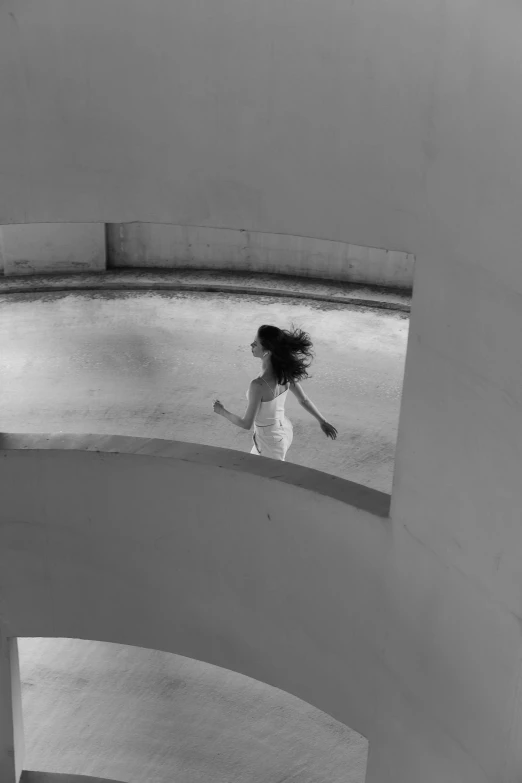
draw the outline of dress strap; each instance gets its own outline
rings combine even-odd
[[[270,390],[274,398],[275,398],[276,395],[275,392],[264,378],[261,377],[261,378],[266,384]],[[278,383],[277,385],[276,383],[276,389],[277,387]]]

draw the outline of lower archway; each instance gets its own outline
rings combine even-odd
[[[170,783],[174,780],[197,780],[203,783],[230,783],[247,780],[260,783],[289,780],[299,783],[365,783],[368,744],[365,738],[309,704],[278,689],[236,673],[178,655],[124,645],[72,639],[40,638],[19,638],[26,753],[24,767],[40,772],[24,772],[22,783],[137,783],[147,780],[157,783]]]

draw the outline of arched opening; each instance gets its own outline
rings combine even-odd
[[[212,406],[217,396],[230,412],[243,416],[249,382],[261,372],[260,362],[252,357],[250,345],[260,324],[271,323],[287,328],[296,323],[311,335],[316,355],[303,388],[321,412],[339,430],[336,442],[326,438],[315,419],[289,394],[284,411],[293,425],[294,439],[286,460],[391,494],[392,480],[409,322],[409,313],[394,309],[354,306],[352,292],[318,281],[264,280],[280,296],[259,296],[255,291],[260,282],[250,279],[241,296],[230,290],[230,281],[217,280],[223,291],[205,291],[209,278],[189,276],[198,290],[158,290],[180,280],[172,276],[134,275],[120,281],[129,290],[102,290],[108,281],[98,281],[101,290],[52,290],[58,284],[46,278],[47,293],[31,293],[31,278],[25,279],[27,295],[9,294],[10,286],[22,278],[0,278],[0,364],[3,380],[2,432],[93,433],[171,439],[250,452],[253,431],[246,431],[215,415]],[[293,291],[311,293],[334,291],[336,302],[295,297]],[[394,295],[371,292],[375,303]],[[149,290],[132,290],[132,284],[151,285]]]
[[[203,783],[230,783],[247,780],[270,783],[287,779],[307,783],[364,783],[369,743],[364,737],[307,703],[276,688],[222,668],[168,653],[116,644],[73,639],[18,638],[26,747],[25,768],[46,772],[83,774],[131,783],[143,781],[199,780]],[[62,779],[49,778],[41,783],[58,783]],[[40,783],[36,776],[26,783]]]

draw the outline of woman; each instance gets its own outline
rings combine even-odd
[[[313,354],[310,336],[300,329],[282,330],[272,325],[263,325],[259,329],[255,339],[251,346],[253,356],[262,360],[262,374],[251,382],[247,394],[248,406],[244,416],[240,417],[226,410],[219,400],[215,401],[213,406],[214,412],[224,417],[237,426],[250,430],[254,423],[253,447],[250,453],[285,461],[286,453],[292,442],[293,432],[292,424],[285,415],[285,407],[286,397],[289,390],[294,394],[301,406],[317,419],[324,434],[334,440],[337,436],[337,429],[328,423],[304,392],[299,382],[308,376],[307,369],[310,365]]]

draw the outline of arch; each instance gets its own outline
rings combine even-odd
[[[233,672],[178,656],[149,650],[89,641],[62,639],[19,639],[21,676],[24,684],[24,726],[27,751],[26,768],[82,772],[118,780],[189,779],[197,772],[203,779],[239,781],[253,771],[262,779],[279,780],[302,769],[302,778],[312,783],[350,780],[354,783],[364,783],[368,752],[368,740],[297,698]],[[115,720],[115,710],[127,720]],[[66,758],[62,758],[62,748],[69,747]]]
[[[0,527],[0,567],[4,580],[2,615],[9,635],[97,639],[172,652],[235,671],[289,692],[366,736],[374,705],[377,658],[374,617],[378,607],[374,576],[383,561],[388,537],[386,519],[368,511],[369,505],[382,512],[383,494],[313,471],[216,448],[134,438],[119,438],[73,437],[19,436],[18,447],[3,451],[3,523]],[[314,574],[312,566],[321,561],[328,567]],[[30,481],[31,493],[24,491]]]

